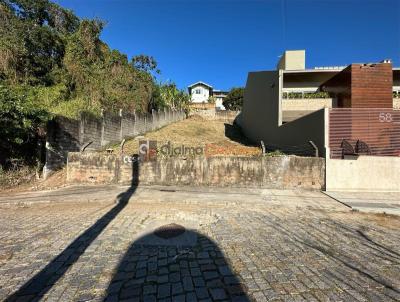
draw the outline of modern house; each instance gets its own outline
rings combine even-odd
[[[276,71],[249,72],[245,89],[243,108],[237,122],[246,136],[254,142],[262,142],[268,149],[278,149],[290,154],[322,156],[326,158],[326,189],[349,190],[367,189],[372,187],[384,190],[399,190],[400,174],[393,172],[400,168],[400,110],[398,110],[400,85],[400,68],[393,68],[390,60],[369,64],[352,64],[346,67],[337,67],[310,69],[305,69],[305,51],[287,51],[281,58]]]
[[[225,110],[225,109],[222,103],[227,94],[227,92],[219,90],[214,90],[212,86],[204,82],[200,81],[195,83],[188,86],[188,92],[191,97],[191,101],[193,105],[201,104],[208,105],[207,107],[212,107],[218,110]],[[209,103],[213,98],[214,104]]]
[[[305,59],[305,50],[296,50],[292,51],[285,51],[277,65],[277,71],[281,70],[282,83],[281,87],[282,111],[282,119],[284,123],[288,122],[319,109],[336,107],[336,99],[332,97],[329,93],[320,89],[322,84],[336,75],[346,68],[346,66],[316,67],[312,68],[306,68]],[[393,85],[392,89],[393,93],[393,107],[400,110],[400,68],[393,68]]]

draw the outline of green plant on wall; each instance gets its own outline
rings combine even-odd
[[[283,92],[282,97],[284,99],[311,99],[326,98],[330,98],[330,97],[329,93],[325,92]]]

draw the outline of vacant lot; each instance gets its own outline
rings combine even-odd
[[[220,121],[207,120],[199,116],[193,116],[187,119],[167,126],[163,128],[140,137],[127,141],[124,147],[124,153],[133,154],[137,153],[139,141],[145,139],[156,140],[158,147],[170,142],[172,147],[180,147],[183,145],[186,147],[205,147],[208,155],[257,155],[261,154],[261,149],[257,146],[252,146],[244,137],[240,132],[240,130],[231,124]],[[114,149],[119,152],[120,150],[119,146],[115,146]]]

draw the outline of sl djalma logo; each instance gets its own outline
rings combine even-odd
[[[158,156],[166,157],[175,156],[195,156],[204,155],[205,151],[203,147],[191,147],[183,145],[175,146],[169,142],[158,147],[157,146],[157,141],[153,140],[143,140],[139,141],[139,145],[138,152],[139,158],[137,159],[132,157],[126,156],[124,158],[124,163],[130,163],[137,160],[143,161],[147,161],[156,160]]]

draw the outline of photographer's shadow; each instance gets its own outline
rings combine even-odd
[[[120,262],[109,285],[105,301],[118,301],[122,300],[131,301],[199,301],[204,299],[208,301],[251,301],[247,295],[244,286],[235,275],[226,259],[215,242],[197,231],[184,229],[181,225],[169,224],[158,228],[142,236],[133,242]]]

